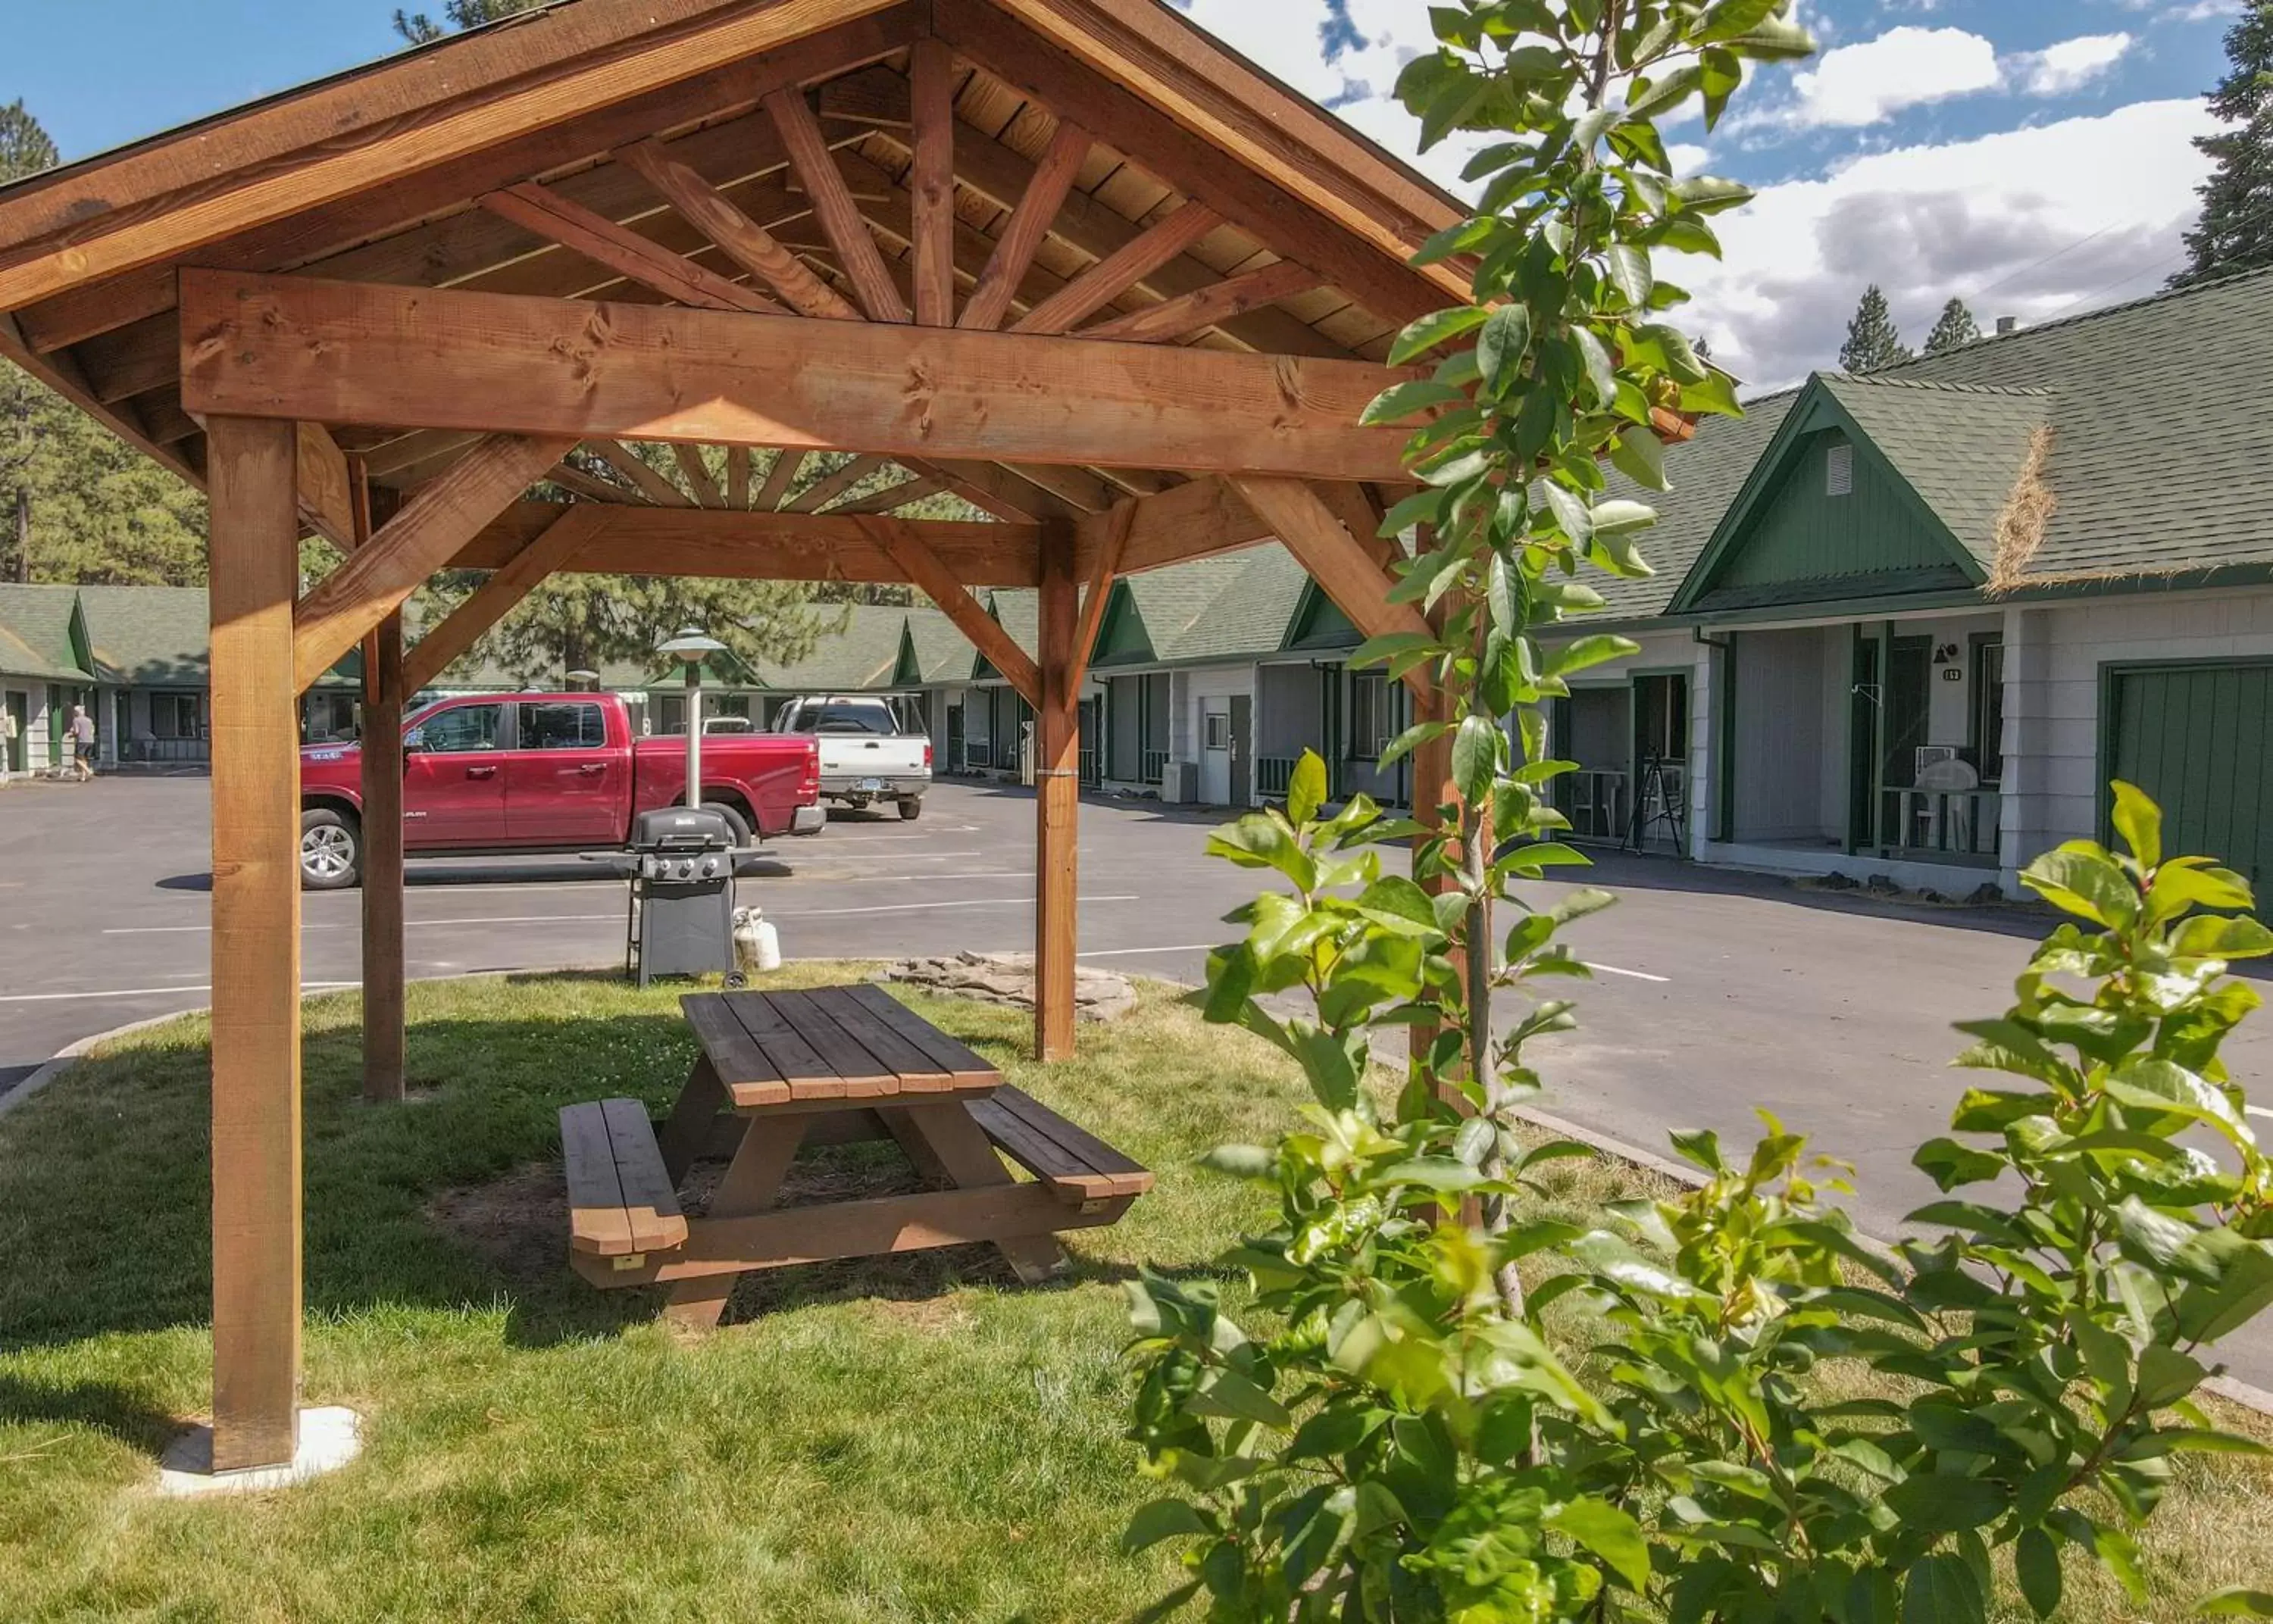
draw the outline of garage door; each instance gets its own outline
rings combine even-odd
[[[2117,671],[2111,681],[2111,775],[2139,785],[2165,809],[2165,852],[2209,854],[2253,879],[2262,903],[2273,902],[2273,813],[2266,805],[2273,792],[2273,663],[2209,663]]]

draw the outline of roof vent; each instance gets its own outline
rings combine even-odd
[[[2009,315],[1997,317],[1995,323],[1995,332],[1998,336],[2010,335],[2017,330],[2019,325],[2017,318]]]
[[[1835,498],[1851,495],[1853,489],[1853,445],[1848,443],[1834,444],[1827,448],[1826,468],[1826,491],[1827,496]]]

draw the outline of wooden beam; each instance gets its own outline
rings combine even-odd
[[[732,281],[536,184],[529,183],[489,194],[480,200],[488,211],[690,307],[764,314],[784,314],[784,306],[755,290]]]
[[[908,467],[919,472],[937,471],[949,479],[952,489],[976,505],[999,518],[1016,522],[1048,519],[1079,520],[1084,511],[1000,465],[979,461],[903,459]]]
[[[954,64],[949,48],[933,37],[918,41],[910,54],[915,153],[908,183],[913,204],[912,266],[917,321],[925,326],[946,327],[955,323],[955,153],[956,134]]]
[[[775,288],[795,310],[806,316],[841,319],[860,319],[860,312],[834,290],[769,230],[753,220],[693,168],[676,161],[660,144],[650,140],[630,148],[623,154],[689,222],[705,234],[729,258]]]
[[[1135,513],[1116,573],[1126,575],[1252,547],[1272,539],[1272,529],[1225,479],[1213,477],[1187,483],[1155,496],[1135,498],[1116,505],[1113,512],[1085,516],[1078,526],[1076,569],[1086,573],[1095,568],[1097,553],[1106,546],[1124,505]]]
[[[602,57],[560,71],[460,75],[483,55],[454,45],[408,59],[396,69],[326,86],[236,122],[233,136],[259,130],[261,138],[218,142],[204,129],[154,146],[154,162],[83,166],[57,183],[0,203],[0,243],[26,244],[0,255],[0,309],[12,309],[99,278],[186,253],[200,245],[558,123],[593,107],[664,87],[710,69],[786,46],[821,29],[889,8],[892,0],[783,0],[754,9],[726,0],[702,0],[703,17],[691,26],[656,27],[653,0],[609,0],[495,33],[512,41],[576,35],[604,16],[621,37]],[[131,174],[147,178],[139,190],[144,202],[220,177],[222,188],[195,200],[158,209],[127,206],[119,183]],[[418,76],[417,112],[373,92],[374,80],[394,84],[401,67]],[[357,126],[342,129],[342,110],[364,103]],[[328,126],[314,109],[338,103]],[[67,234],[29,243],[39,231]]]
[[[606,526],[606,513],[593,505],[574,504],[558,510],[559,516],[420,640],[404,662],[405,692],[416,693],[432,685],[446,670],[550,575],[566,567],[579,550]]]
[[[663,506],[685,507],[696,505],[693,498],[679,490],[676,483],[627,446],[608,438],[589,442],[585,448],[599,457],[632,483],[647,499]]]
[[[244,421],[221,416],[209,421],[212,512],[210,571],[213,872],[211,947],[214,1419],[213,1467],[216,1471],[289,1463],[296,1454],[302,1320],[299,760],[292,625],[298,534],[296,431],[289,421]]]
[[[1070,1059],[1075,1051],[1079,782],[1078,677],[1082,656],[1078,645],[1073,536],[1069,527],[1053,527],[1043,537],[1039,612],[1040,702],[1036,704],[1035,765],[1037,814],[1036,940],[1036,1056],[1044,1063]]]
[[[832,511],[839,514],[888,513],[949,488],[949,482],[944,476],[921,474],[857,501],[841,504]]]
[[[1221,326],[1247,313],[1322,287],[1324,281],[1317,273],[1291,261],[1281,261],[1080,331],[1083,338],[1126,342],[1172,342],[1212,327]]]
[[[1227,481],[1278,535],[1341,611],[1366,639],[1402,631],[1433,636],[1429,621],[1414,605],[1388,599],[1392,581],[1374,557],[1353,537],[1314,490],[1298,481],[1235,475]],[[1424,670],[1415,670],[1405,678],[1416,695],[1433,693],[1436,685]]]
[[[1114,486],[1084,467],[1012,464],[1009,471],[1030,483],[1054,494],[1082,514],[1109,510],[1120,499],[1120,492]]]
[[[300,511],[307,524],[344,550],[357,545],[356,508],[347,456],[320,424],[303,423],[296,425],[296,473]]]
[[[792,165],[813,198],[815,213],[870,318],[880,322],[907,323],[912,318],[885,265],[875,241],[834,161],[817,121],[801,90],[781,90],[765,97],[763,104],[774,122]]]
[[[294,655],[299,692],[304,692],[501,511],[571,449],[571,442],[500,435],[485,441],[440,477],[421,490],[399,515],[301,600],[295,612]]]
[[[594,504],[574,505],[594,527],[591,535],[555,573],[906,584],[908,576],[863,527],[864,518],[840,513],[808,515]],[[1033,587],[1039,582],[1038,525],[895,519],[889,522],[924,543],[956,580],[973,587]],[[453,570],[502,570],[561,518],[561,505],[526,499],[509,507],[447,562]]]
[[[443,285],[514,257],[519,229],[466,206],[467,200],[523,179],[553,174],[629,143],[732,107],[751,107],[769,90],[826,77],[881,56],[926,26],[909,0],[757,57],[737,60],[572,119],[479,149],[462,159],[397,174],[389,180],[199,247],[196,263],[211,268],[259,271],[311,268],[341,278]],[[175,309],[176,273],[172,264],[160,263],[79,287],[23,311],[26,336],[44,352]],[[716,181],[753,174],[767,163],[740,157],[759,146],[750,119],[729,120],[675,145],[683,161],[696,144],[717,158],[704,172]],[[638,176],[622,166],[559,174],[553,189],[604,213],[642,188]],[[521,36],[533,19],[495,34]]]
[[[1223,223],[1221,218],[1202,204],[1187,203],[1153,225],[1124,249],[1101,261],[1055,296],[1033,309],[1011,326],[1013,332],[1047,334],[1063,333],[1129,291],[1143,278],[1188,251]]]
[[[589,501],[596,503],[646,505],[647,499],[642,493],[598,477],[565,461],[547,471],[544,480]]]
[[[964,329],[990,331],[1000,328],[1015,294],[1079,173],[1093,142],[1086,131],[1069,120],[1061,120],[1049,146],[1015,207],[957,324]]]
[[[738,445],[726,448],[726,505],[731,510],[745,511],[748,508],[751,491],[752,454],[750,447]]]
[[[1413,248],[1353,233],[1351,220],[1322,213],[1306,176],[1267,163],[1257,168],[1215,146],[1191,123],[1117,83],[1114,77],[1030,29],[1023,15],[1014,19],[992,0],[934,0],[934,29],[963,55],[1052,109],[1076,109],[1099,140],[1134,159],[1174,190],[1207,205],[1279,256],[1311,265],[1386,323],[1401,324],[1467,299],[1466,279],[1442,267],[1424,274],[1407,264]],[[1444,201],[1437,225],[1453,224],[1459,213]]]
[[[809,453],[803,451],[784,449],[779,452],[752,505],[757,510],[769,513],[777,509]]]
[[[1095,344],[1081,340],[780,318],[664,307],[615,305],[184,271],[186,410],[554,436],[848,449],[891,455],[1362,480],[1402,478],[1406,428],[1358,426],[1361,411],[1382,390],[1422,370],[1256,355],[1197,348]]]
[[[358,893],[361,908],[364,1097],[375,1104],[400,1104],[406,1096],[406,993],[402,717],[410,691],[404,685],[401,615],[398,612],[381,621],[365,639],[359,740],[361,874]],[[355,545],[359,550],[373,535],[373,490],[364,469],[354,469]]]
[[[700,445],[685,443],[672,445],[673,453],[690,491],[698,505],[720,508],[725,505],[724,496],[710,472]]]
[[[904,521],[879,518],[859,518],[854,521],[867,529],[873,540],[901,569],[904,579],[923,590],[1015,690],[1039,712],[1045,695],[1038,666],[975,598],[926,543]]]
[[[835,502],[864,479],[881,469],[889,460],[880,456],[857,456],[799,494],[795,499],[783,505],[781,511],[787,513],[814,513]]]
[[[1095,548],[1086,571],[1087,584],[1073,641],[1073,668],[1069,685],[1076,696],[1087,675],[1110,594],[1120,571],[1138,513],[1138,503],[1133,499],[1120,504],[1110,514],[1102,544]]]

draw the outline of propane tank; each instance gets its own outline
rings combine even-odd
[[[777,932],[773,924],[764,920],[761,908],[737,909],[732,917],[732,938],[738,968],[745,977],[778,970],[783,963]]]

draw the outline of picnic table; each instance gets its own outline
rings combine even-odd
[[[740,1274],[810,1262],[985,1242],[996,1246],[1023,1281],[1033,1284],[1064,1267],[1058,1232],[1114,1224],[1153,1182],[1148,1171],[1002,1080],[994,1066],[872,984],[795,991],[687,994],[681,1003],[701,1051],[659,1133],[638,1101],[618,1099],[567,1106],[560,1113],[571,1215],[571,1262],[601,1287],[669,1283],[669,1317],[691,1327],[715,1326]],[[890,1138],[932,1187],[919,1193],[780,1207],[774,1204],[794,1159],[806,1148]],[[707,1155],[725,1155],[729,1164],[700,1215],[686,1214],[680,1196],[691,1168]],[[1003,1157],[1033,1175],[1017,1180]]]

